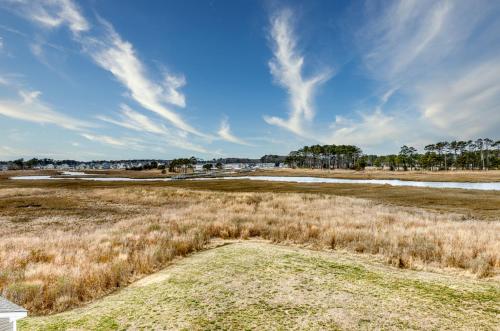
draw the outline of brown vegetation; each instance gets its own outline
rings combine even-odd
[[[398,187],[386,185],[358,184],[340,184],[296,183],[238,180],[212,180],[208,181],[179,181],[171,182],[165,185],[183,188],[220,191],[225,192],[261,192],[284,193],[307,193],[354,197],[368,199],[380,203],[400,206],[422,208],[430,211],[455,214],[461,214],[463,219],[500,220],[500,194],[495,191],[486,191],[451,189],[436,189],[413,187]]]
[[[297,244],[320,249],[342,249],[359,253],[377,254],[393,265],[403,268],[418,268],[427,266],[460,268],[483,278],[497,274],[500,266],[500,226],[499,222],[468,221],[459,215],[443,215],[416,209],[380,205],[367,200],[321,194],[263,193],[234,193],[190,190],[153,186],[121,186],[93,188],[82,185],[79,190],[68,188],[4,188],[0,192],[0,289],[3,295],[27,308],[33,313],[42,314],[61,311],[104,295],[142,276],[159,270],[174,258],[204,248],[212,238],[232,239],[257,237],[281,243]]]
[[[437,189],[413,187],[399,187],[386,185],[340,184],[296,183],[258,181],[242,180],[179,181],[163,182],[104,182],[65,180],[49,181],[24,181],[2,180],[0,175],[0,189],[5,188],[15,189],[20,188],[62,188],[76,191],[93,188],[141,188],[145,186],[150,187],[171,187],[228,192],[261,192],[284,193],[308,193],[355,197],[371,200],[380,203],[400,206],[422,208],[431,211],[436,211],[444,213],[460,214],[465,219],[500,220],[500,194],[496,191],[462,190],[458,189]],[[0,200],[0,206],[9,202]]]

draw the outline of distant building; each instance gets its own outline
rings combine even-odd
[[[243,163],[227,163],[229,164],[224,164],[223,167],[226,170],[236,170],[243,169],[248,167],[248,165]]]
[[[27,310],[15,304],[0,296],[0,331],[16,331],[16,324],[17,320],[21,319],[27,316]]]
[[[260,163],[256,164],[256,168],[273,168],[277,167],[275,163],[267,162],[269,163]],[[279,164],[278,165],[279,167]]]

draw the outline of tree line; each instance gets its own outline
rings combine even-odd
[[[489,138],[481,138],[476,140],[460,141],[443,141],[425,146],[423,153],[419,153],[417,149],[411,146],[402,146],[398,154],[380,155],[365,155],[359,147],[352,145],[321,145],[305,146],[299,150],[290,152],[285,161],[290,167],[328,169],[363,169],[368,166],[393,170],[411,170],[415,169],[436,170],[477,170],[500,169],[500,140],[495,141]]]
[[[290,152],[286,158],[285,163],[292,167],[306,168],[349,169],[364,167],[361,163],[362,151],[359,147],[352,145],[315,145],[311,146],[305,146],[299,150]]]

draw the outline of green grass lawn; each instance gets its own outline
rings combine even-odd
[[[81,308],[52,316],[28,318],[19,322],[19,330],[122,330],[126,329],[205,330],[231,329],[235,330],[266,329],[278,330],[301,329],[313,330],[392,329],[410,329],[493,330],[497,328],[500,300],[500,284],[496,281],[474,280],[459,276],[396,269],[367,259],[343,253],[327,253],[254,242],[245,242],[223,246],[192,255],[155,274],[145,278],[123,290]]]

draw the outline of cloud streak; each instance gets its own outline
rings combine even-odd
[[[422,106],[422,116],[440,130],[445,130],[451,135],[466,138],[472,138],[482,135],[498,135],[498,129],[500,125],[500,60],[494,60],[461,70],[453,76],[453,80],[447,79],[437,80],[421,86],[417,89]]]
[[[116,125],[129,129],[142,132],[147,132],[157,134],[168,134],[168,130],[163,126],[155,123],[148,117],[131,109],[128,105],[122,104],[121,106],[121,110],[119,115],[119,119],[114,119],[107,116],[100,115],[96,117],[103,121]]]
[[[178,114],[170,108],[170,106],[185,107],[185,96],[178,89],[185,85],[185,78],[182,76],[178,76],[167,74],[162,83],[156,83],[148,78],[144,66],[137,56],[132,44],[124,40],[119,36],[111,25],[101,19],[105,32],[102,38],[89,37],[78,38],[85,50],[100,67],[108,71],[121,83],[128,89],[132,98],[144,108],[153,112],[168,120],[172,125],[181,130],[200,136],[206,136],[190,125]]]
[[[421,145],[440,139],[464,139],[485,135],[495,135],[500,125],[500,73],[498,25],[490,14],[500,10],[500,4],[493,2],[485,2],[480,6],[471,6],[470,2],[458,0],[454,1],[407,0],[390,2],[389,6],[377,6],[371,1],[366,3],[366,24],[357,31],[357,40],[364,66],[370,78],[377,80],[387,91],[381,98],[382,103],[370,112],[364,112],[335,122],[332,126],[335,131],[332,138],[354,141],[369,147],[374,143],[385,146],[393,144],[398,139],[400,143],[417,142]],[[403,102],[388,104],[389,99],[396,94],[403,98]]]
[[[182,75],[166,72],[160,77],[155,77],[141,60],[135,47],[120,35],[109,22],[98,16],[95,22],[90,23],[81,10],[72,0],[43,0],[36,2],[21,0],[13,0],[12,4],[18,14],[47,29],[66,27],[71,31],[73,40],[81,46],[84,53],[88,55],[97,66],[110,73],[127,91],[127,97],[134,101],[143,109],[156,114],[151,116],[132,110],[129,106],[123,105],[117,117],[101,115],[96,117],[105,122],[142,133],[157,135],[169,145],[180,148],[205,153],[210,153],[207,149],[192,142],[193,138],[202,139],[209,143],[219,138],[236,144],[250,145],[243,140],[233,135],[227,123],[223,123],[218,133],[218,137],[201,132],[186,121],[178,112],[176,108],[186,108],[186,97],[181,90],[186,84],[186,78]],[[38,58],[43,60],[43,51],[41,43],[32,43],[31,48],[34,55]],[[168,127],[152,119],[156,115],[164,119]],[[106,141],[111,145],[120,146],[102,135],[101,141]]]
[[[37,91],[26,91],[20,90],[19,94],[22,100],[0,100],[0,115],[20,120],[41,124],[49,124],[54,125],[71,130],[86,130],[95,126],[92,123],[78,119],[72,117],[53,110],[39,99],[41,92]]]
[[[227,118],[224,118],[221,122],[220,127],[218,131],[218,134],[221,139],[229,142],[242,145],[250,146],[252,145],[242,139],[235,136],[231,131],[230,125]]]
[[[66,24],[74,34],[79,34],[79,33],[90,30],[90,25],[81,13],[77,5],[72,0],[40,0],[36,1],[22,0],[10,1],[16,5],[22,16],[23,16],[38,24],[47,28],[56,28]]]
[[[123,104],[122,103],[118,118],[113,118],[106,116],[97,116],[98,119],[105,122],[132,130],[142,133],[146,133],[158,135],[160,139],[154,143],[159,144],[163,143],[187,150],[203,153],[209,153],[208,150],[201,146],[188,141],[186,139],[181,133],[170,130],[164,126],[156,123],[148,117],[134,110],[127,105]]]
[[[314,96],[319,86],[328,80],[332,74],[331,70],[324,69],[319,73],[308,78],[303,77],[304,58],[297,49],[297,41],[293,31],[291,20],[293,12],[286,9],[278,12],[271,19],[271,28],[270,35],[273,45],[273,57],[269,63],[270,71],[276,83],[285,89],[289,95],[289,99],[290,109],[288,118],[284,119],[279,117],[265,116],[264,119],[268,124],[280,126],[300,136],[308,136],[305,126],[312,121],[315,115],[315,111],[313,106]]]
[[[97,142],[111,145],[121,147],[125,147],[129,145],[129,141],[127,141],[124,139],[119,139],[104,135],[98,135],[87,133],[81,133],[80,135],[88,140]]]

